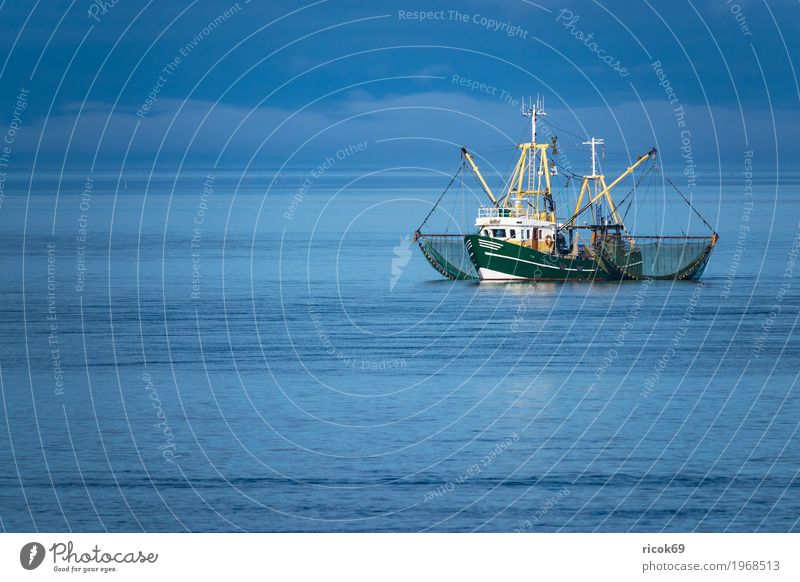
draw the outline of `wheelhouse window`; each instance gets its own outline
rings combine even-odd
[[[516,238],[516,230],[514,229],[510,229],[510,233],[509,238]]]
[[[492,229],[492,236],[496,238],[506,238],[506,233],[505,229]]]

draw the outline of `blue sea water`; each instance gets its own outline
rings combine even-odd
[[[408,239],[441,189],[442,178],[391,174],[317,185],[298,196],[299,176],[273,181],[269,174],[183,172],[179,175],[40,176],[8,182],[0,213],[0,389],[0,524],[5,531],[792,531],[800,529],[799,289],[797,255],[800,209],[795,186],[756,182],[751,210],[740,180],[697,187],[692,199],[722,236],[701,282],[526,284],[481,284],[442,280]]]

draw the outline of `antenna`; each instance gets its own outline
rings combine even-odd
[[[604,154],[604,139],[599,139],[592,137],[590,141],[581,142],[585,145],[591,145],[592,167],[592,175],[588,178],[598,178],[599,176],[597,173],[597,165],[596,146],[601,145],[603,148],[603,156]]]
[[[542,116],[546,115],[544,108],[544,97],[537,94],[535,105],[532,98],[529,99],[527,108],[523,98],[522,111],[523,116],[530,117],[531,119],[531,144],[536,144],[536,123],[538,116]]]

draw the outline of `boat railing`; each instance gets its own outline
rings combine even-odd
[[[513,208],[479,207],[477,217],[480,218],[525,218],[547,220],[555,220],[548,213],[542,212],[537,212],[529,209],[524,211]]]
[[[480,207],[478,210],[478,218],[510,218],[517,217],[538,218],[542,213],[538,213],[531,210],[523,211],[513,208]]]
[[[478,218],[495,218],[512,217],[517,215],[513,208],[482,207],[478,208]]]

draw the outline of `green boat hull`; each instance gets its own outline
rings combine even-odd
[[[464,238],[466,249],[482,280],[487,281],[514,281],[525,280],[529,281],[608,280],[612,278],[593,258],[575,258],[546,253],[497,239],[478,235],[469,235]]]

